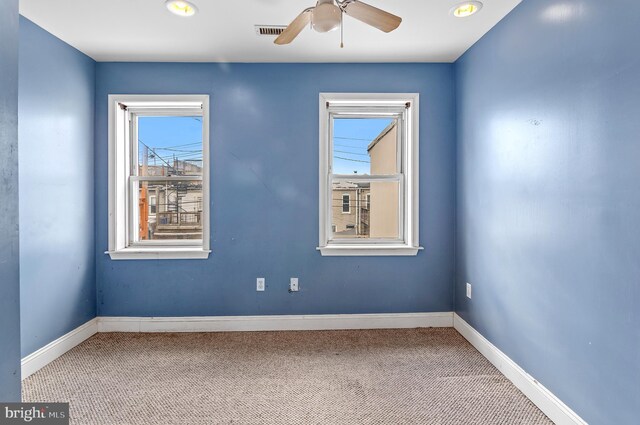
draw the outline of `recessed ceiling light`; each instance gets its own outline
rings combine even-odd
[[[169,11],[179,16],[186,17],[193,16],[198,10],[196,6],[192,3],[188,1],[184,0],[168,0],[164,3]]]
[[[461,3],[455,6],[450,10],[450,14],[451,14],[455,17],[461,18],[470,16],[478,12],[483,6],[482,2],[476,1],[466,1],[468,2]]]

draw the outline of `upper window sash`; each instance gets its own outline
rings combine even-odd
[[[387,176],[401,176],[406,168],[404,152],[406,148],[406,137],[407,131],[406,127],[405,110],[400,113],[391,115],[385,118],[393,117],[397,128],[396,145],[396,172],[385,174],[370,174],[366,175],[358,174],[334,174],[333,160],[336,149],[334,145],[334,122],[336,119],[355,118],[384,118],[385,116],[375,114],[369,116],[365,114],[358,114],[352,113],[348,115],[336,114],[329,112],[328,117],[329,120],[328,125],[329,132],[328,137],[328,146],[327,159],[328,163],[327,172],[335,177],[342,178],[351,178],[362,179],[375,178]]]
[[[139,176],[139,153],[138,118],[145,117],[170,117],[174,116],[195,117],[203,118],[203,111],[201,106],[193,106],[178,107],[174,106],[160,107],[153,108],[148,106],[142,107],[127,107],[126,111],[129,122],[129,155],[128,174],[132,176]],[[203,134],[201,147],[204,155],[205,148],[204,143],[204,134]],[[204,129],[204,124],[203,122],[203,133]]]
[[[328,139],[328,173],[333,175],[333,154],[335,150],[334,143],[334,122],[336,119],[365,118],[390,118],[394,119],[397,127],[396,160],[397,162],[395,175],[402,174],[406,168],[403,152],[405,148],[407,132],[407,113],[409,109],[410,102],[402,101],[395,101],[389,99],[385,100],[371,100],[355,101],[351,100],[337,101],[326,101],[326,107],[327,125],[329,130]],[[342,177],[347,175],[339,175]]]

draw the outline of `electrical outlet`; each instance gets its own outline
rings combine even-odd
[[[298,282],[298,278],[292,278],[290,279],[289,292],[297,292],[299,289]]]
[[[470,283],[466,283],[466,294],[467,298],[471,299],[472,297],[472,285]]]
[[[257,278],[256,281],[256,291],[265,291],[265,278]]]

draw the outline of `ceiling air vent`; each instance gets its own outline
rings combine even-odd
[[[256,34],[260,36],[277,36],[281,34],[286,28],[286,26],[270,25],[255,25]]]

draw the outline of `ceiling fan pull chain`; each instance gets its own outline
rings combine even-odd
[[[343,38],[343,21],[344,11],[341,11],[341,20],[340,24],[341,38],[340,48],[342,48],[344,47]]]

